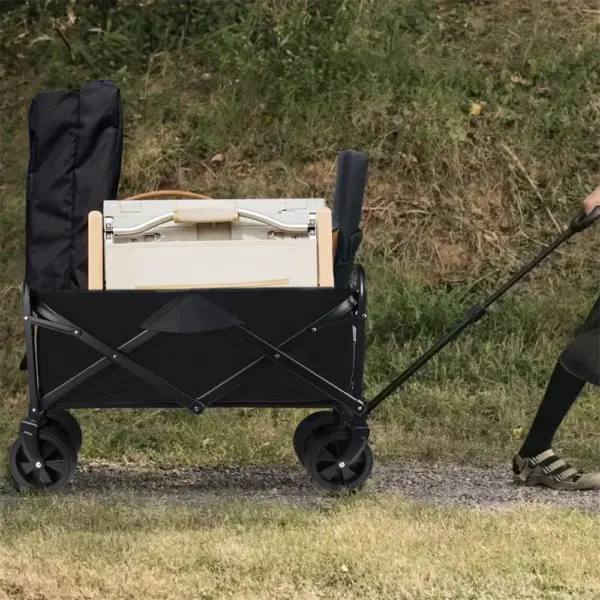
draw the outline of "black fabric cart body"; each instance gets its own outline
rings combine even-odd
[[[37,428],[45,424],[45,415],[57,408],[184,408],[199,416],[208,407],[285,407],[334,409],[338,422],[349,429],[348,445],[340,461],[351,465],[364,450],[369,435],[364,416],[367,407],[362,398],[366,296],[363,273],[360,267],[356,291],[329,289],[276,289],[160,291],[61,291],[33,293],[24,286],[24,318],[27,347],[26,363],[36,367],[29,370],[30,413],[21,426],[25,452],[33,465],[44,462],[35,441]]]
[[[365,410],[361,399],[363,360],[355,351],[355,336],[364,337],[363,321],[358,316],[359,294],[338,290],[292,289],[223,290],[162,292],[144,291],[71,291],[40,293],[31,298],[33,311],[25,311],[25,325],[37,329],[36,357],[28,356],[37,365],[36,384],[31,391],[41,410],[56,406],[75,408],[128,408],[133,407],[186,408],[195,413],[203,412],[209,406],[329,407],[335,403],[352,414]]]

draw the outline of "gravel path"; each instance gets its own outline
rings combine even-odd
[[[297,506],[304,505],[319,505],[335,502],[335,499],[318,489],[301,469],[236,468],[163,470],[147,468],[81,464],[74,480],[67,492],[70,497],[103,497],[139,495],[146,500],[163,500],[178,503],[203,503],[222,500],[274,500]],[[396,493],[408,500],[422,504],[451,507],[478,507],[496,509],[510,508],[520,504],[539,504],[600,513],[600,492],[561,492],[540,488],[525,488],[514,485],[506,468],[477,468],[468,466],[415,463],[383,463],[376,464],[367,488],[369,494]],[[0,479],[0,500],[17,496],[8,482]]]

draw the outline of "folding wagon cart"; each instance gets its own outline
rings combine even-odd
[[[292,442],[299,460],[317,484],[327,490],[356,489],[367,480],[374,464],[369,442],[368,415],[462,331],[485,315],[487,308],[569,237],[593,224],[600,212],[578,216],[564,234],[485,302],[471,310],[461,322],[370,401],[363,397],[367,301],[364,269],[354,261],[361,240],[360,217],[368,166],[365,155],[351,151],[340,153],[333,212],[322,199],[211,199],[189,192],[152,192],[116,201],[122,156],[122,120],[119,90],[109,82],[94,82],[74,91],[43,91],[33,100],[29,114],[30,150],[26,205],[26,273],[22,292],[26,351],[21,367],[28,372],[29,408],[9,453],[10,472],[21,490],[60,491],[74,478],[82,431],[68,409],[97,408],[184,408],[198,416],[210,407],[268,407],[318,409],[299,423]]]

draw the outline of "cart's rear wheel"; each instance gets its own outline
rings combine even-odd
[[[305,465],[312,479],[322,488],[329,491],[355,490],[361,487],[370,476],[373,466],[373,457],[371,447],[367,444],[357,460],[352,465],[340,463],[340,459],[350,444],[350,432],[339,428],[331,428],[309,440],[305,458]]]
[[[9,452],[9,468],[15,483],[21,491],[37,491],[56,492],[61,490],[73,479],[77,466],[77,452],[73,441],[58,429],[53,427],[47,427],[39,432],[39,441],[40,451],[44,462],[42,468],[37,468],[35,464],[29,460],[23,448],[21,438],[15,441]]]
[[[46,412],[50,427],[55,427],[64,432],[74,443],[78,452],[80,450],[82,443],[82,431],[76,418],[66,410],[61,408],[51,408]]]
[[[337,424],[338,418],[333,412],[325,411],[319,411],[309,415],[300,422],[295,431],[293,439],[293,444],[295,452],[301,464],[305,467],[305,459],[308,441],[315,435],[319,434],[324,429]]]

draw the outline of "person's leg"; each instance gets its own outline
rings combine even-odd
[[[555,434],[570,409],[580,394],[585,385],[584,381],[573,375],[558,362],[554,370],[548,384],[545,395],[540,405],[529,432],[518,454],[523,458],[531,458],[550,448]]]
[[[551,448],[554,435],[581,392],[586,382],[571,373],[558,362],[553,372],[544,396],[528,434],[519,452],[513,459],[513,473],[516,482],[527,485],[542,485],[556,489],[579,490],[600,489],[600,473],[585,474],[557,456]]]

